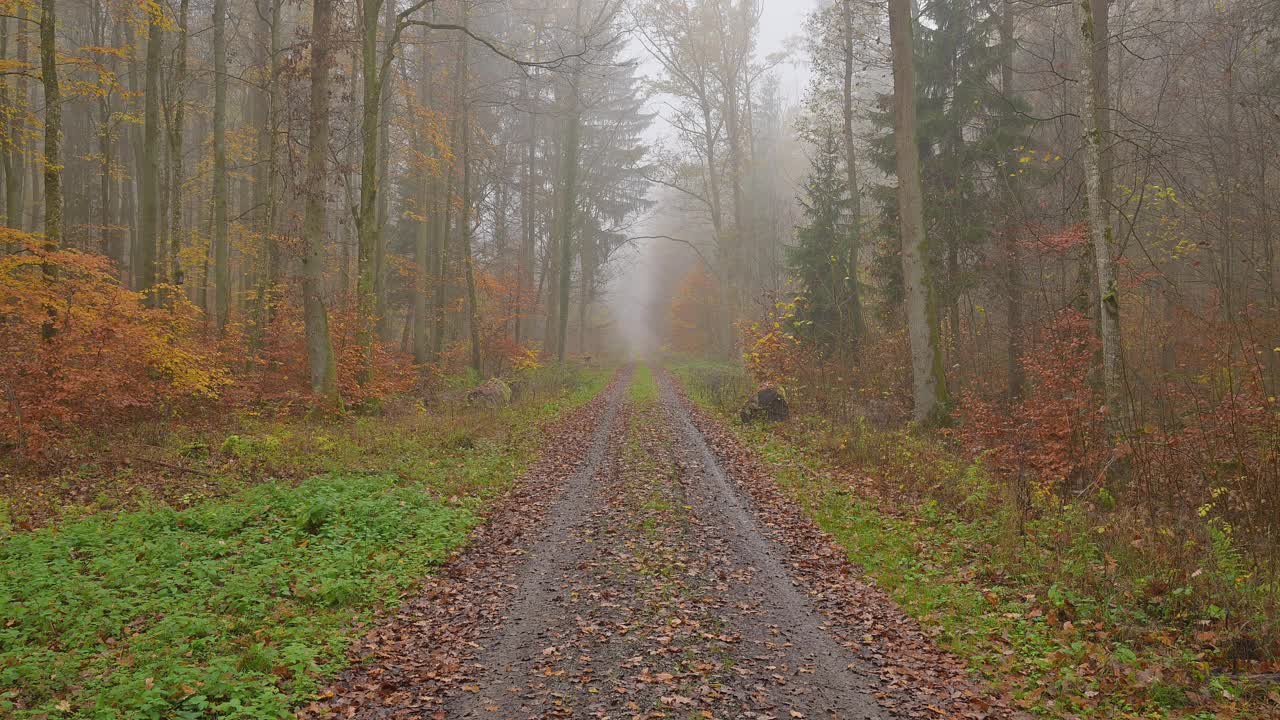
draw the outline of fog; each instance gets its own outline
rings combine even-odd
[[[710,224],[681,202],[680,194],[655,183],[649,196],[657,205],[634,227],[634,236],[645,239],[632,240],[630,249],[616,258],[604,296],[607,300],[613,349],[630,358],[645,358],[660,350],[671,303],[686,273],[713,255]],[[771,66],[769,74],[777,80],[782,108],[789,115],[797,109],[809,79],[808,62],[801,46],[806,16],[817,6],[817,0],[761,0],[759,29],[753,61]],[[671,147],[677,143],[669,96],[657,92],[646,98],[645,109],[656,116],[645,137],[657,147]],[[630,40],[629,49],[638,58],[646,78],[654,82],[663,70],[639,38]],[[793,170],[780,178],[783,187],[798,190],[803,174]],[[791,164],[801,169],[804,163],[798,146],[792,146],[796,156]],[[690,248],[685,242],[697,245],[702,253]],[[786,128],[788,135],[794,135],[791,127]]]

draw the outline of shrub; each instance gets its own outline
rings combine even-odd
[[[0,257],[0,353],[6,360],[0,364],[0,441],[38,455],[49,440],[74,427],[101,427],[124,420],[153,416],[177,405],[217,398],[231,379],[226,368],[201,337],[201,313],[178,292],[163,286],[147,296],[121,287],[109,260],[73,250],[45,250],[35,236],[9,229],[0,230],[0,243],[11,250]]]

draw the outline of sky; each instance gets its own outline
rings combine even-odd
[[[817,4],[816,0],[762,0],[762,15],[759,41],[758,45],[761,57],[784,49],[786,40],[790,37],[801,34],[806,15],[814,9]],[[796,102],[803,90],[806,75],[801,67],[791,64],[778,68],[784,91],[788,94],[788,99]]]

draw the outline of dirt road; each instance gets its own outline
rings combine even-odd
[[[655,388],[646,371],[634,386],[626,372],[594,404],[548,439],[549,459],[531,472],[511,502],[488,522],[477,542],[392,620],[371,633],[355,651],[362,663],[327,691],[327,700],[308,709],[303,716],[467,718],[784,718],[1002,717],[967,683],[957,665],[913,631],[887,599],[862,583],[822,536],[794,531],[800,515],[776,509],[727,472],[699,426],[710,421],[694,414],[670,379],[659,373]],[[894,657],[894,641],[901,645],[902,658]]]

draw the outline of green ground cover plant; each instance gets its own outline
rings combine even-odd
[[[290,426],[268,424],[224,438],[218,451],[247,462],[290,464],[295,453],[316,452],[307,462],[325,471],[299,483],[281,480],[256,483],[182,509],[155,500],[141,509],[71,518],[28,532],[8,530],[0,549],[0,716],[23,718],[282,718],[343,665],[343,649],[380,608],[394,607],[402,594],[464,542],[491,500],[501,494],[536,455],[545,422],[593,397],[607,380],[604,371],[590,371],[571,383],[499,411],[416,416],[410,421],[366,417],[303,441]]]
[[[825,418],[801,412],[785,425],[743,425],[734,418],[752,383],[733,365],[703,362],[673,365],[694,401],[719,416],[744,444],[755,449],[783,490],[843,546],[857,563],[944,647],[964,658],[972,671],[1013,698],[1024,709],[1044,718],[1266,718],[1280,699],[1267,685],[1251,685],[1224,671],[1225,656],[1206,651],[1226,612],[1199,588],[1171,589],[1154,600],[1140,590],[1160,581],[1162,569],[1149,558],[1116,556],[1082,507],[1068,505],[1027,516],[978,462],[968,461],[931,436],[902,429],[877,429],[860,422],[854,427],[835,427]]]

